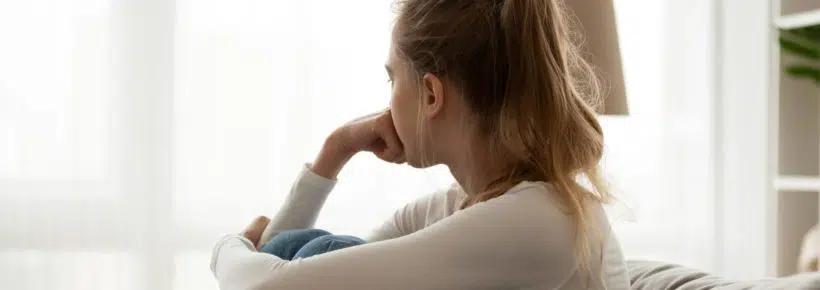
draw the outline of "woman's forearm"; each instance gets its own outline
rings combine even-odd
[[[345,150],[338,140],[339,138],[338,133],[334,133],[327,138],[322,148],[314,161],[310,166],[310,170],[318,175],[331,180],[335,180],[341,170],[356,152]]]
[[[392,123],[392,119],[389,109],[353,121],[337,129],[326,138],[322,148],[313,163],[304,169],[293,186],[287,199],[265,230],[257,246],[264,244],[275,234],[284,230],[313,227],[320,211],[330,191],[335,184],[336,177],[349,160],[357,153],[363,151],[370,151],[383,160],[390,162],[403,162],[403,150]]]

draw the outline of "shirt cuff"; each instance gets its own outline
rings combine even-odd
[[[302,185],[307,185],[316,190],[328,192],[334,187],[337,182],[337,180],[325,178],[313,172],[310,168],[311,163],[306,163],[303,167],[302,171],[298,179],[301,186]]]

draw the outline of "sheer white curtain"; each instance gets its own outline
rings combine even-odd
[[[274,213],[303,163],[311,160],[332,128],[357,116],[385,107],[390,99],[383,66],[389,45],[392,1],[134,0],[0,0],[0,183],[0,289],[217,289],[208,271],[209,249],[221,234],[240,231],[253,216]],[[618,196],[635,211],[637,223],[615,222],[628,255],[670,260],[706,267],[712,265],[712,218],[709,211],[710,177],[710,134],[708,91],[687,89],[687,85],[705,85],[709,60],[680,47],[681,39],[668,39],[670,30],[693,38],[713,28],[708,25],[683,26],[670,20],[711,13],[705,0],[684,14],[670,1],[620,1],[616,1],[631,111],[630,117],[604,117],[609,152],[604,163]],[[340,182],[319,219],[319,226],[336,232],[363,235],[405,202],[453,181],[444,167],[421,171],[385,164],[366,154],[356,157],[340,176]]]
[[[603,122],[608,149],[604,165],[617,196],[634,211],[635,223],[618,222],[616,216],[616,227],[628,258],[641,258],[671,261],[710,270],[716,267],[716,243],[714,174],[715,138],[715,120],[713,116],[716,83],[715,74],[716,12],[714,2],[707,0],[685,1],[640,1],[616,0],[616,10],[631,116],[624,118],[605,117]]]

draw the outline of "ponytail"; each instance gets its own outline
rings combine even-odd
[[[508,67],[506,86],[499,124],[496,131],[504,147],[513,149],[517,159],[524,162],[516,167],[534,168],[538,175],[553,184],[564,202],[567,210],[574,220],[576,228],[576,250],[588,283],[591,278],[590,258],[592,253],[590,246],[591,231],[587,211],[588,197],[604,197],[608,196],[597,171],[597,165],[603,153],[602,131],[592,107],[583,99],[581,89],[594,92],[598,89],[596,79],[591,75],[589,65],[580,57],[577,48],[573,46],[560,1],[540,0],[506,0],[500,15]],[[590,192],[577,181],[578,174],[585,176],[593,185],[598,194]],[[578,79],[586,81],[586,86],[579,85]]]

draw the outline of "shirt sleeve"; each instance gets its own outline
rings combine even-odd
[[[392,216],[370,234],[366,239],[369,242],[381,241],[401,237],[413,233],[425,227],[454,213],[457,209],[459,202],[463,200],[459,195],[457,183],[448,188],[442,189],[436,192],[421,197],[409,203],[395,211]]]
[[[427,195],[407,204],[394,212],[392,216],[385,221],[382,225],[373,231],[365,240],[369,242],[374,242],[398,238],[410,234],[423,227],[425,221],[427,209],[430,206],[431,200],[436,198],[439,193]]]
[[[556,216],[548,216],[542,211],[514,211],[510,208],[476,205],[413,233],[397,238],[343,249],[303,259],[288,261],[272,255],[257,252],[248,240],[238,236],[228,236],[219,243],[214,250],[211,267],[222,290],[269,289],[294,290],[321,289],[326,290],[357,289],[361,290],[516,289],[537,285],[552,289],[560,287],[576,269],[572,248],[571,235],[555,234],[571,232],[568,223],[557,224],[558,228],[544,229],[544,221]],[[530,222],[521,218],[534,218]]]
[[[260,244],[266,243],[273,236],[278,233],[287,230],[294,229],[313,228],[320,212],[329,194],[335,185],[337,181],[325,178],[316,174],[310,170],[308,165],[305,165],[291,188],[290,192],[284,203],[268,225],[264,231],[260,239]]]

